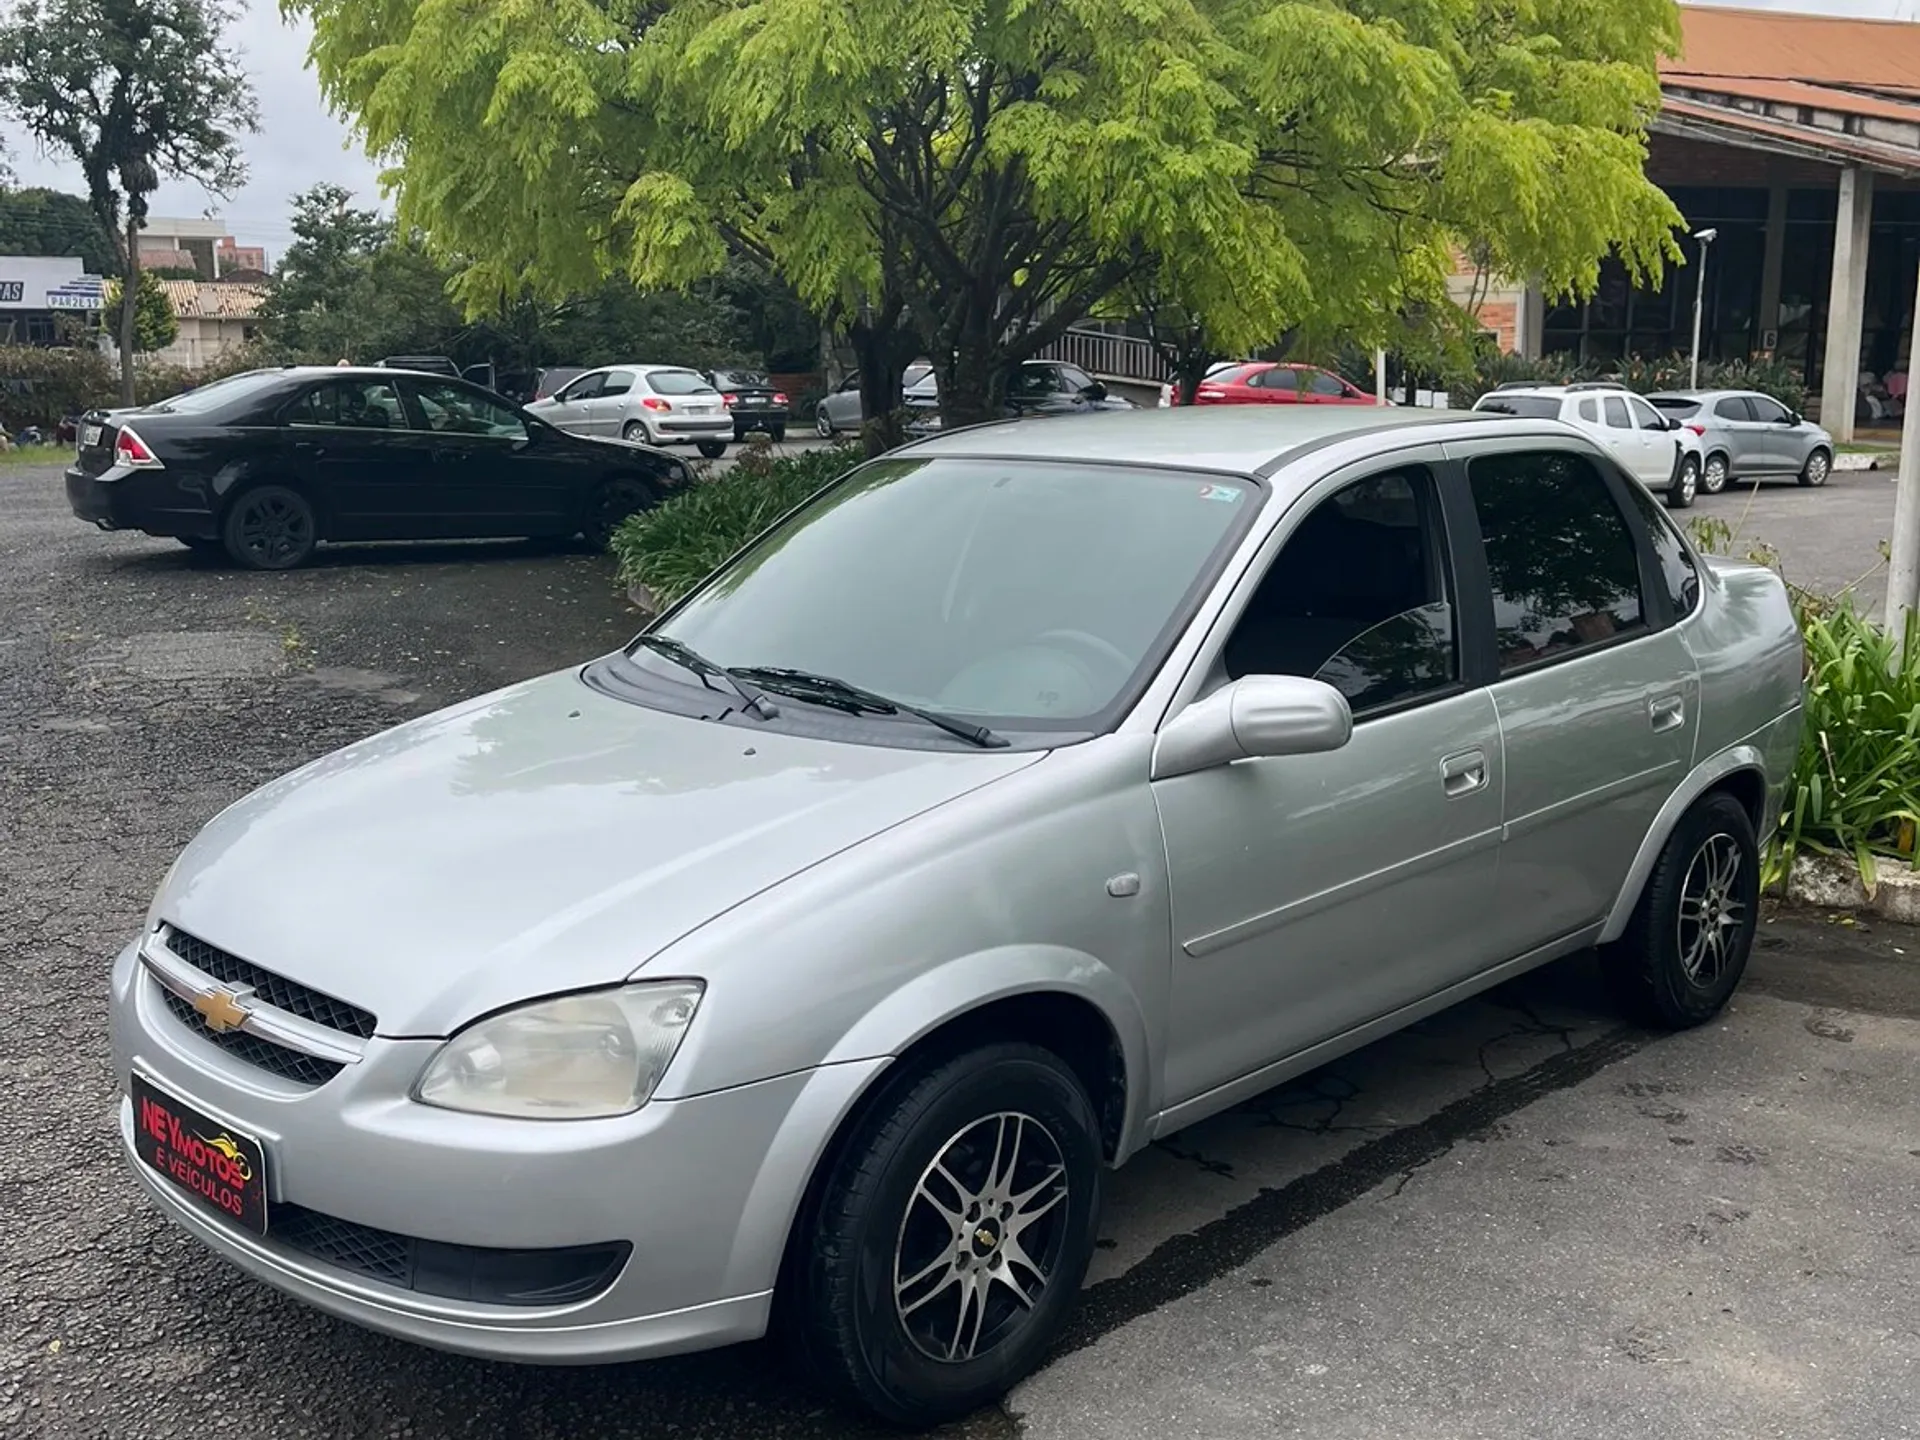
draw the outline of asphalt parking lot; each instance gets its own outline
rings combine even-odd
[[[1675,1038],[1620,1027],[1578,958],[1512,984],[1171,1139],[1114,1178],[1091,1286],[1063,1353],[1004,1407],[961,1426],[966,1436],[1099,1437],[1858,1436],[1920,1435],[1920,1224],[1920,935],[1788,915],[1767,925],[1748,985],[1721,1022]],[[0,467],[0,958],[0,1046],[7,1083],[0,1142],[0,1433],[61,1440],[162,1437],[845,1438],[869,1433],[819,1405],[758,1347],[643,1366],[549,1372],[425,1353],[311,1313],[228,1272],[150,1213],[118,1158],[104,1032],[105,973],[177,849],[223,805],[280,772],[411,714],[611,648],[635,627],[602,557],[523,544],[342,547],[305,572],[260,576],[206,564],[170,542],[89,531],[67,514],[55,469]],[[1788,487],[1700,502],[1782,548],[1790,574],[1831,589],[1870,567],[1893,500],[1884,477],[1840,475],[1821,493]]]

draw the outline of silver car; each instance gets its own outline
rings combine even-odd
[[[817,401],[815,412],[816,431],[823,438],[831,439],[843,433],[858,433],[866,418],[860,388],[860,377],[857,372],[843,379],[840,385]],[[903,404],[910,405],[922,398],[930,400],[938,392],[931,362],[921,360],[909,365],[903,375]]]
[[[601,367],[579,375],[550,397],[531,402],[526,409],[560,429],[575,434],[657,445],[691,442],[708,458],[722,457],[736,427],[722,395],[702,373],[682,367],[638,365]]]
[[[1824,486],[1832,471],[1834,443],[1830,433],[1769,396],[1752,391],[1706,390],[1669,392],[1647,396],[1651,404],[1700,439],[1704,458],[1700,489],[1714,495],[1734,481],[1791,478],[1808,487]]]
[[[970,428],[869,461],[790,515],[622,651],[458,705],[319,759],[220,813],[183,852],[112,972],[111,1028],[131,1172],[167,1217],[250,1275],[338,1316],[428,1345],[522,1362],[609,1362],[719,1345],[789,1326],[816,1382],[894,1423],[925,1425],[989,1401],[1042,1360],[1073,1303],[1096,1238],[1104,1171],[1185,1126],[1534,966],[1599,944],[1605,973],[1636,1017],[1677,1028],[1714,1017],[1739,982],[1755,932],[1760,842],[1774,824],[1801,730],[1802,652],[1783,584],[1768,570],[1698,556],[1651,496],[1557,423],[1414,410],[1146,410]]]

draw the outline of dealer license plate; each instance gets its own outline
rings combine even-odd
[[[96,424],[89,424],[82,427],[81,432],[81,447],[90,448],[95,446],[99,443],[102,432],[102,427]]]
[[[135,1148],[141,1161],[210,1210],[253,1234],[265,1235],[267,1228],[265,1151],[258,1141],[201,1113],[135,1074],[132,1078]]]

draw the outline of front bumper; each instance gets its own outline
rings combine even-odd
[[[362,1059],[319,1087],[304,1087],[243,1062],[176,1019],[130,945],[114,967],[111,1008],[114,1062],[124,1092],[135,1070],[167,1093],[259,1140],[267,1154],[268,1204],[444,1245],[541,1250],[626,1241],[633,1251],[612,1283],[590,1299],[554,1306],[484,1304],[429,1295],[328,1263],[277,1238],[271,1220],[265,1238],[240,1231],[147,1167],[132,1154],[133,1110],[123,1092],[119,1127],[135,1176],[171,1220],[251,1276],[331,1314],[417,1343],[482,1357],[540,1363],[594,1363],[651,1357],[750,1339],[764,1333],[786,1236],[814,1165],[842,1116],[882,1061],[830,1066],[685,1100],[654,1101],[635,1114],[604,1121],[538,1122],[459,1114],[417,1104],[404,1097],[438,1040],[374,1039]]]

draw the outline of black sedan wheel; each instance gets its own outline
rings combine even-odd
[[[587,519],[582,528],[583,535],[590,547],[597,551],[606,549],[614,532],[628,517],[650,507],[658,497],[642,480],[629,476],[617,476],[601,484],[594,493]]]
[[[309,560],[318,542],[318,527],[314,510],[306,498],[290,488],[277,485],[264,485],[244,492],[231,504],[222,527],[225,552],[238,564],[260,570],[290,570]]]
[[[727,448],[727,442],[722,440],[703,440],[698,442],[697,448],[702,456],[711,459],[721,458],[725,453]]]
[[[787,1318],[809,1376],[890,1423],[919,1429],[966,1414],[1000,1396],[1042,1361],[1077,1296],[1093,1248],[1102,1157],[1094,1109],[1073,1071],[1049,1051],[1024,1043],[999,1043],[900,1074],[877,1098],[841,1156],[797,1242]]]

